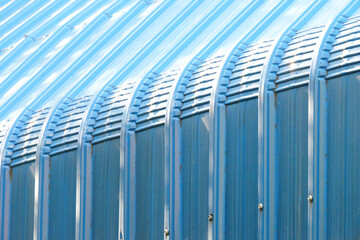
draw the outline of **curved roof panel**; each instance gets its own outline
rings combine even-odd
[[[3,96],[0,101],[0,116],[4,119],[10,116],[15,116],[26,106],[17,104],[23,100],[31,108],[39,108],[52,105],[64,95],[71,97],[96,93],[102,85],[111,84],[115,86],[128,79],[141,79],[149,72],[159,73],[167,70],[184,68],[189,61],[196,57],[203,59],[217,55],[225,54],[233,48],[241,41],[249,45],[257,40],[266,41],[275,38],[277,33],[296,20],[296,15],[300,18],[308,11],[313,11],[306,24],[314,27],[326,23],[327,19],[332,19],[347,1],[342,1],[340,5],[334,1],[258,1],[158,1],[149,3],[142,1],[64,1],[60,3],[55,1],[45,2],[34,1],[21,4],[12,1],[2,9],[3,20],[0,24],[3,36],[0,40],[0,59],[1,63],[0,92]],[[314,14],[325,10],[328,14]],[[335,3],[339,8],[333,8]]]

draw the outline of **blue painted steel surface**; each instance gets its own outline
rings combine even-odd
[[[10,194],[10,200],[12,203],[10,209],[11,216],[10,219],[10,239],[32,238],[33,233],[34,217],[34,177],[32,173],[34,169],[34,163],[28,163],[19,166],[15,168],[11,169],[10,176],[10,181],[12,181],[12,186]]]
[[[353,239],[358,237],[360,232],[359,224],[360,218],[360,214],[359,210],[355,205],[360,201],[359,188],[359,165],[358,161],[359,149],[359,112],[356,110],[359,106],[359,96],[358,92],[360,87],[357,73],[346,76],[342,76],[336,79],[329,80],[327,84],[328,96],[328,120],[327,124],[328,140],[328,160],[327,169],[329,178],[328,183],[328,193],[330,197],[327,198],[328,211],[326,220],[328,225],[327,230],[327,235],[329,239]]]
[[[93,181],[92,210],[93,214],[91,219],[92,225],[92,237],[95,239],[99,239],[103,238],[108,239],[118,239],[119,213],[119,196],[120,164],[118,156],[119,156],[119,138],[95,144],[93,145],[93,156],[94,161],[93,166],[93,174],[92,183]]]
[[[297,239],[360,239],[360,192],[359,163],[360,159],[359,52],[360,2],[353,0],[256,0],[114,1],[13,1],[0,2],[0,239]]]
[[[72,239],[75,237],[76,205],[76,162],[74,159],[76,155],[76,151],[73,150],[65,153],[55,155],[51,157],[50,181],[49,198],[49,215],[48,222],[49,220],[48,239]]]
[[[257,174],[258,170],[257,157],[258,157],[257,126],[258,103],[257,98],[233,104],[227,106],[226,125],[226,140],[227,144],[226,149],[227,156],[226,169],[226,210],[225,214],[226,218],[225,234],[227,239],[258,239],[258,223],[257,219],[258,213],[257,205],[258,191]]]
[[[307,199],[303,196],[307,195],[308,162],[307,161],[308,151],[307,132],[308,126],[307,122],[308,116],[307,112],[308,106],[308,95],[306,87],[301,87],[278,93],[276,97],[276,133],[276,146],[282,146],[277,149],[277,158],[278,160],[277,169],[279,189],[278,210],[279,227],[278,234],[278,239],[306,239],[307,235],[307,222],[308,218],[307,213]]]
[[[209,147],[209,134],[207,129],[209,126],[209,113],[202,113],[187,118],[182,121],[182,126],[183,130],[182,135],[182,162],[181,166],[182,184],[182,207],[187,210],[183,211],[182,218],[183,219],[182,230],[183,239],[207,239],[209,207],[208,201],[209,189],[209,153],[206,151]]]
[[[136,152],[136,183],[138,187],[136,189],[136,214],[136,228],[135,239],[160,239],[163,237],[164,211],[164,144],[164,129],[162,125],[158,127],[136,133],[136,145],[142,147],[137,147]]]

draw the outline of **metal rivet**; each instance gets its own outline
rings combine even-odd
[[[259,205],[258,203],[258,208],[261,212],[263,209],[263,204],[261,203]]]
[[[165,229],[164,232],[166,236],[169,236],[169,229]]]
[[[313,200],[313,196],[310,194],[309,194],[307,199],[308,199],[309,202],[312,202]]]
[[[211,223],[213,220],[213,214],[209,214],[208,219]]]

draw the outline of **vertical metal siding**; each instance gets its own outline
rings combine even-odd
[[[50,180],[49,199],[49,239],[75,239],[75,223],[76,219],[75,217],[76,201],[75,203],[76,195],[76,150],[71,150],[73,151],[65,152],[52,156],[50,160],[51,162],[50,172],[51,176]]]
[[[34,163],[25,163],[27,164],[20,165],[10,169],[10,180],[11,182],[10,199],[12,202],[10,212],[12,213],[10,217],[10,239],[14,240],[27,239],[31,239],[33,235],[34,211]]]
[[[136,191],[136,226],[135,239],[149,239],[154,240],[163,238],[164,232],[163,226],[164,222],[164,141],[164,129],[163,125],[158,127],[142,131],[136,133],[136,160],[135,167],[136,181],[135,185]]]
[[[328,188],[327,209],[327,233],[328,239],[355,239],[359,237],[360,233],[360,211],[358,206],[360,199],[359,158],[360,141],[359,137],[360,125],[359,105],[360,100],[359,93],[360,89],[359,74],[355,73],[350,75],[338,77],[327,82],[327,87],[328,95],[327,99],[328,111],[327,137],[328,141],[328,153],[327,160],[328,180],[327,184]]]
[[[93,149],[93,175],[92,182],[93,180],[92,207],[92,239],[118,239],[119,213],[119,206],[120,162],[117,160],[120,153],[120,138],[110,140],[94,144]]]
[[[226,162],[226,218],[226,224],[225,235],[226,239],[258,239],[257,229],[259,224],[257,218],[258,212],[257,207],[258,203],[257,199],[258,191],[257,174],[258,170],[257,135],[257,125],[258,103],[256,98],[251,100],[243,101],[233,104],[227,106],[226,121],[226,151],[227,155]]]
[[[308,87],[304,87],[296,88],[277,93],[276,98],[276,130],[277,162],[279,191],[278,200],[279,198],[278,217],[279,221],[278,234],[278,239],[306,239],[307,235],[307,222],[308,218],[307,213],[307,190],[308,168],[307,158],[308,154],[308,137],[307,133],[308,125],[307,121],[308,117],[307,111],[308,107]]]
[[[208,152],[209,146],[209,113],[202,113],[183,119],[181,123],[182,127],[182,162],[180,168],[181,168],[182,186],[182,212],[183,222],[182,227],[184,239],[208,239],[208,224],[212,224],[208,221],[209,210],[209,156]]]

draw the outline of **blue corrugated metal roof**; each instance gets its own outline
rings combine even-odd
[[[22,224],[21,231],[37,239],[52,237],[63,228],[78,239],[89,239],[91,235],[106,238],[113,234],[124,239],[147,236],[151,239],[167,238],[167,229],[171,239],[222,239],[255,238],[266,239],[287,238],[332,239],[360,237],[357,225],[360,221],[349,209],[358,199],[359,191],[346,195],[357,187],[358,167],[336,162],[337,158],[359,159],[359,154],[334,141],[343,131],[347,134],[344,141],[353,148],[359,145],[356,102],[358,86],[353,80],[338,80],[359,72],[358,55],[359,2],[351,0],[266,0],[106,1],[10,1],[0,2],[0,99],[1,217],[0,221],[1,239],[16,238],[14,227],[17,217],[30,208],[24,218],[32,220]],[[94,172],[93,164],[104,170],[96,155],[111,158],[120,153],[119,170],[107,178],[103,172]],[[119,216],[116,225],[110,212],[107,219],[92,203],[100,200],[91,193],[99,191],[106,201],[118,206]],[[77,219],[69,222],[66,215],[57,228],[52,228],[46,223],[56,217],[54,206],[61,207],[61,196],[76,200],[65,204],[67,214]],[[92,211],[105,219],[112,229],[105,233],[100,225],[92,226]],[[336,167],[343,168],[353,185],[336,185],[335,178],[343,176],[335,171]],[[335,194],[342,194],[350,206],[338,212],[333,209],[339,202]],[[106,195],[104,187],[117,180],[119,192]],[[243,206],[262,205],[261,211],[245,213],[246,209],[237,205],[238,200]],[[35,200],[11,203],[11,199],[27,198],[26,191],[33,192]],[[336,213],[342,220],[350,221],[347,228],[336,227]],[[76,172],[60,172],[72,164],[76,165]],[[58,166],[50,171],[50,160],[56,157]],[[148,164],[152,170],[136,167],[135,163]],[[308,204],[303,200],[310,194],[316,200]],[[116,145],[115,149],[100,145],[107,142]],[[144,222],[140,221],[139,211],[144,211]],[[94,183],[95,176],[102,176],[100,183]],[[240,219],[231,215],[233,206]],[[205,220],[204,215],[212,215],[213,221]],[[57,190],[60,200],[52,195]],[[60,185],[62,177],[68,181]],[[207,207],[197,209],[200,203]],[[65,161],[72,158],[76,163]]]
[[[279,30],[296,19],[295,15],[300,15],[314,2],[310,1],[295,2],[291,1],[210,1],[162,1],[151,3],[122,1],[82,2],[72,1],[60,3],[56,1],[44,2],[35,1],[25,4],[11,3],[2,10],[5,19],[0,23],[3,35],[0,43],[1,53],[1,86],[0,115],[3,119],[9,116],[14,116],[28,104],[32,108],[40,108],[46,105],[52,105],[66,94],[71,97],[96,93],[104,84],[118,85],[127,79],[142,79],[147,72],[161,72],[170,69],[183,68],[194,56],[203,59],[224,53],[232,48],[240,41],[249,44],[257,39],[268,40],[274,38]],[[311,21],[314,26],[325,24],[331,17],[324,19],[324,13],[317,18],[316,14]],[[315,2],[325,10],[334,8],[332,2]],[[333,11],[327,11],[327,15],[337,13]],[[15,12],[9,11],[16,4]],[[20,101],[28,103],[19,105]],[[345,5],[346,1],[340,4]]]

